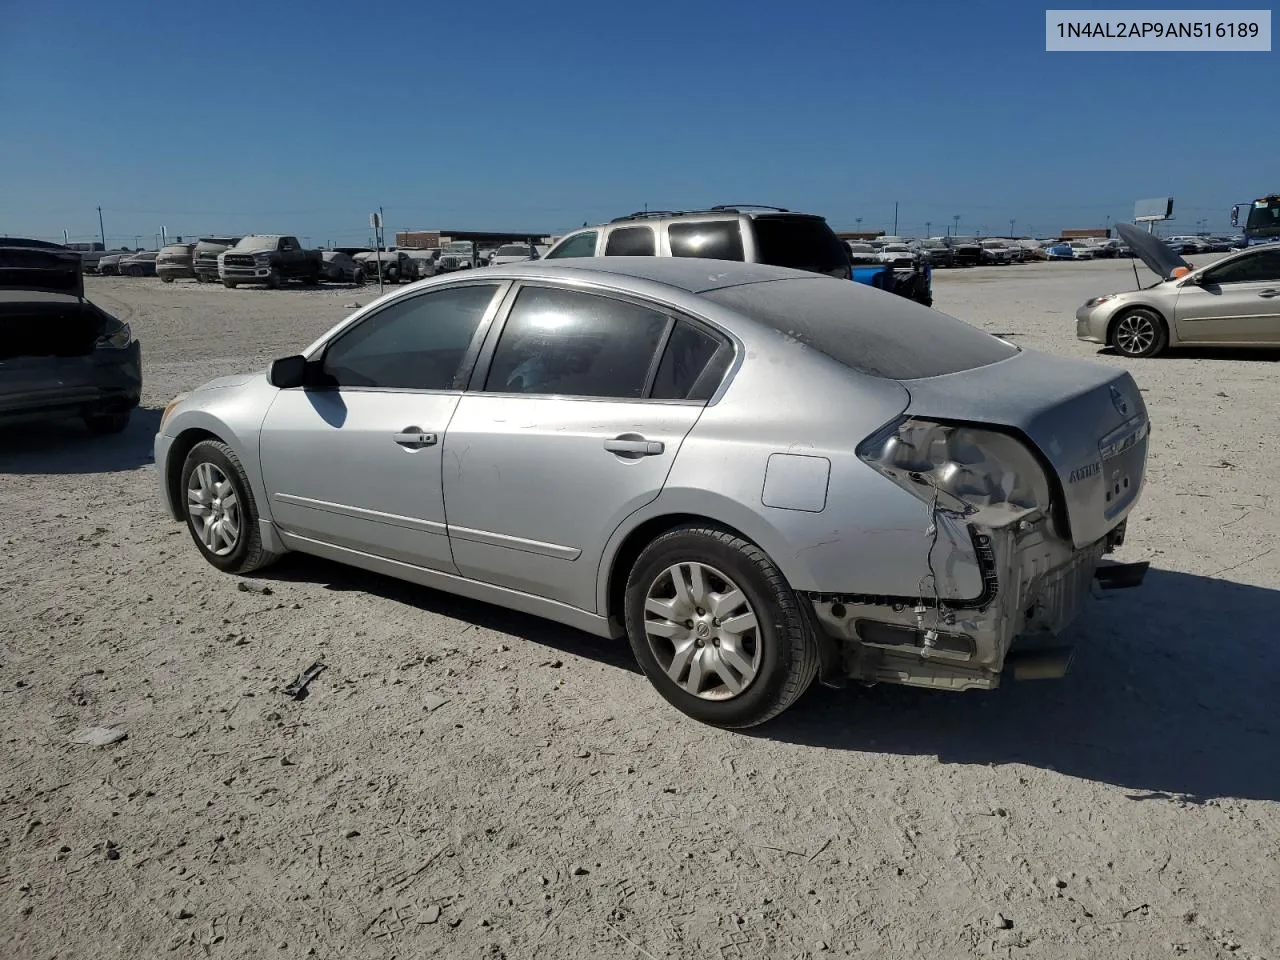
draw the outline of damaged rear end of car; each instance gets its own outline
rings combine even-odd
[[[129,326],[85,299],[79,254],[51,245],[10,238],[0,242],[0,424],[80,416],[93,431],[112,432],[122,428],[141,397],[140,347]]]
[[[995,688],[1006,672],[1022,678],[1062,676],[1071,656],[1061,637],[1088,601],[1093,585],[1128,586],[1140,584],[1146,565],[1104,565],[1104,558],[1123,542],[1128,517],[1142,491],[1150,425],[1139,390],[1128,373],[1105,365],[1033,353],[952,317],[895,297],[823,281],[782,280],[708,292],[705,296],[762,324],[776,336],[824,355],[805,362],[805,392],[793,398],[786,425],[771,423],[778,396],[750,410],[772,460],[799,452],[830,464],[828,484],[809,498],[823,507],[806,515],[766,501],[764,517],[786,540],[773,551],[786,558],[787,575],[811,617],[823,683],[888,682],[955,690]],[[760,384],[743,383],[747,391],[766,391],[765,373]]]
[[[884,478],[921,501],[928,519],[924,532],[927,571],[916,590],[895,596],[811,594],[820,629],[841,641],[844,674],[860,679],[962,690],[995,688],[1006,673],[1017,679],[1060,677],[1067,671],[1073,648],[1060,637],[1085,606],[1095,581],[1105,588],[1138,586],[1147,564],[1103,565],[1104,557],[1124,542],[1127,519],[1143,486],[1150,425],[1140,394],[1128,372],[1021,352],[999,363],[964,372],[903,383],[912,396],[905,414],[859,444],[857,456]]]

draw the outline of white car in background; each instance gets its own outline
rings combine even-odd
[[[1067,242],[1072,251],[1072,258],[1078,260],[1096,259],[1097,253],[1093,244],[1086,240],[1071,240]]]
[[[883,264],[895,267],[910,267],[914,265],[917,254],[904,242],[897,241],[884,244],[880,249],[878,255],[878,261]]]
[[[1012,247],[1010,247],[1008,241],[998,238],[989,238],[981,241],[982,255],[982,263],[987,264],[1007,264],[1015,262],[1018,257]]]
[[[497,248],[488,260],[488,265],[503,265],[531,260],[538,257],[537,251],[533,244],[526,243],[514,243],[503,245]]]

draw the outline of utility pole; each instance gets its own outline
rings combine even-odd
[[[898,214],[899,206],[898,201],[894,201],[894,222],[893,235],[898,236]]]
[[[105,230],[103,226],[102,211],[101,205],[97,209],[100,225],[100,234],[102,245],[104,250],[106,249],[105,236]]]

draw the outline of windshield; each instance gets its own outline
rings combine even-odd
[[[1250,206],[1245,232],[1247,236],[1260,237],[1264,236],[1273,237],[1280,236],[1280,197],[1274,197],[1256,201]]]
[[[273,251],[278,247],[279,238],[275,236],[251,236],[243,239],[237,243],[234,249],[238,251]]]
[[[528,245],[522,244],[511,244],[501,246],[496,250],[494,255],[503,257],[514,256],[526,257],[530,256],[531,249]]]
[[[865,374],[899,380],[937,376],[988,365],[1018,353],[1018,348],[962,321],[900,298],[883,298],[893,302],[882,304],[880,296],[855,283],[833,283],[822,278],[775,280],[707,291],[701,294],[828,356],[845,366]]]

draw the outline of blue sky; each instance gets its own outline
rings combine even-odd
[[[1020,2],[665,2],[294,2],[0,2],[0,185],[0,233],[96,237],[101,204],[109,241],[159,233],[290,232],[319,242],[365,242],[368,211],[382,204],[388,228],[562,230],[635,210],[756,201],[822,213],[838,228],[891,228],[895,199],[902,233],[937,232],[958,213],[961,231],[1044,233],[1130,216],[1135,198],[1176,196],[1177,230],[1226,229],[1230,204],[1280,189],[1280,130],[1273,101],[1280,84],[1280,53],[1045,53],[1043,4]]]

